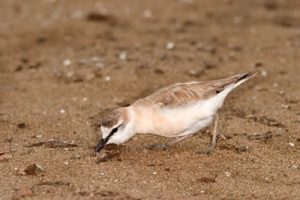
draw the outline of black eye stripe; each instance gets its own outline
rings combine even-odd
[[[113,129],[107,137],[106,140],[108,141],[111,136],[118,131],[119,127],[121,127],[121,125],[119,125],[119,126]]]

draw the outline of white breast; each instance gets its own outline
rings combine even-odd
[[[207,126],[212,122],[213,118],[217,111],[223,104],[225,98],[229,92],[228,89],[209,99],[200,101],[196,103],[180,107],[172,108],[166,108],[140,107],[136,109],[137,113],[137,133],[147,133],[159,135],[167,137],[176,137],[185,135],[193,133]]]

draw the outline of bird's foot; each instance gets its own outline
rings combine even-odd
[[[214,145],[210,145],[207,149],[198,151],[195,153],[200,154],[204,154],[208,155],[212,153],[214,149]]]

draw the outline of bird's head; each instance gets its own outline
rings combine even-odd
[[[101,127],[102,138],[98,144],[96,148],[96,152],[100,152],[105,146],[107,144],[119,144],[123,143],[127,141],[134,136],[135,132],[135,127],[130,110],[128,107],[123,107],[125,108],[121,108],[111,111],[113,112],[106,113],[102,118],[100,127]]]

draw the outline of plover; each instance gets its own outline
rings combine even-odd
[[[96,148],[96,152],[100,152],[104,148],[106,144],[120,144],[125,142],[132,138],[136,133],[143,134],[153,134],[176,139],[166,145],[171,145],[177,143],[194,135],[200,130],[212,124],[212,139],[208,148],[201,152],[209,153],[213,150],[216,144],[217,136],[217,127],[219,118],[217,112],[222,106],[227,95],[235,88],[255,75],[255,73],[250,72],[231,76],[223,79],[208,81],[197,81],[182,83],[177,83],[160,89],[145,98],[139,99],[127,107],[122,107],[105,114],[101,120],[101,126],[102,138]]]

